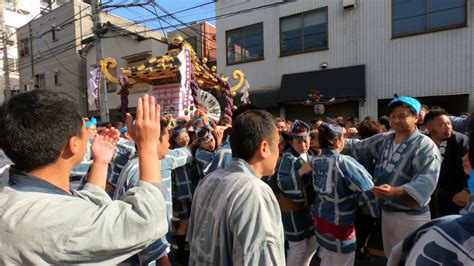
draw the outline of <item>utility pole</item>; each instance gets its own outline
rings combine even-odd
[[[3,0],[2,3],[0,13],[1,18],[0,19],[1,34],[1,38],[3,53],[3,59],[4,81],[5,85],[4,92],[4,99],[7,100],[11,97],[10,84],[9,74],[8,57],[8,53],[7,38],[9,33],[7,32],[7,28],[5,24],[5,20],[4,5]]]
[[[101,28],[100,9],[99,4],[99,0],[91,0],[91,6],[93,27],[93,31],[95,39],[96,59],[98,65],[100,68],[100,63],[102,60]],[[103,74],[101,80],[100,91],[99,95],[100,103],[100,108],[101,122],[108,122],[110,121],[109,117],[109,113],[107,91],[107,83]]]
[[[28,23],[29,33],[29,43],[30,47],[29,49],[31,65],[31,85],[32,85],[31,89],[34,89],[35,78],[34,61],[34,56],[33,49],[34,51],[33,42],[33,32],[31,22]]]

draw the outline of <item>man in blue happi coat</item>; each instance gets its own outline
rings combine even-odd
[[[463,157],[464,174],[470,174],[468,181],[468,189],[471,193],[471,204],[462,210],[463,216],[455,215],[447,216],[430,221],[419,228],[394,247],[388,262],[388,266],[409,265],[419,266],[432,265],[474,265],[474,255],[471,253],[474,248],[474,209],[472,205],[474,197],[474,171],[472,171],[471,162],[474,166],[474,153],[472,153],[468,156]],[[472,142],[473,136],[469,136]],[[474,147],[471,143],[470,149]]]
[[[364,140],[346,139],[345,143],[346,147],[344,151],[355,158],[364,165],[376,160],[374,179],[376,185],[372,190],[375,196],[380,199],[380,205],[382,209],[382,232],[384,252],[388,258],[393,246],[418,227],[431,219],[428,203],[437,183],[440,170],[441,163],[439,150],[431,139],[418,131],[416,126],[417,118],[421,105],[419,101],[413,98],[401,96],[394,99],[389,103],[390,118],[390,125],[394,131],[379,134]]]

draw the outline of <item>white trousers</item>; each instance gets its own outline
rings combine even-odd
[[[320,266],[353,266],[355,262],[355,251],[354,251],[350,253],[339,253],[330,251],[321,246],[320,248],[319,255],[321,259],[321,261]]]
[[[315,236],[312,236],[311,238],[296,242],[288,241],[289,245],[288,255],[287,260],[287,266],[309,266],[312,258],[315,253],[318,246]]]
[[[410,215],[403,212],[389,212],[382,210],[382,231],[383,245],[385,256],[389,258],[392,249],[396,244],[404,239],[409,234],[420,226],[427,222],[431,220],[430,211],[424,214],[418,215]]]

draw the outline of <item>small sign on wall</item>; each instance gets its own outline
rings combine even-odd
[[[317,115],[321,115],[325,113],[325,106],[322,104],[315,104],[314,107],[314,113]]]

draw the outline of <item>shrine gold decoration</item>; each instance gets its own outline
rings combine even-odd
[[[223,90],[224,86],[223,82],[227,82],[229,78],[221,75],[216,75],[217,68],[214,66],[210,68],[206,65],[208,59],[204,57],[201,61],[197,56],[191,45],[178,36],[172,40],[170,47],[165,55],[157,57],[152,57],[143,64],[137,67],[131,67],[121,68],[122,75],[128,77],[129,84],[141,83],[153,85],[158,85],[176,83],[180,81],[179,68],[182,64],[178,58],[179,53],[184,49],[189,49],[190,53],[190,60],[193,67],[195,79],[200,88],[205,89],[213,88]],[[118,84],[119,80],[109,72],[109,69],[115,69],[117,66],[117,61],[113,58],[109,57],[100,62],[102,71],[108,81],[112,83]],[[235,70],[232,75],[233,79],[237,81],[236,85],[231,87],[232,94],[236,96],[238,90],[243,86],[245,79],[245,74],[240,70]],[[143,87],[137,91],[143,91]]]

